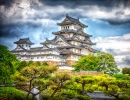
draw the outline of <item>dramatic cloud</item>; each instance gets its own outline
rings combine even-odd
[[[129,46],[130,42],[130,32],[129,34],[125,34],[122,36],[106,37],[107,38],[98,37],[92,41],[96,42],[94,43],[97,43],[95,47],[96,48],[100,50],[101,51],[111,53],[113,56],[114,54],[115,59],[117,63],[120,68],[126,67],[130,67],[130,44]]]
[[[128,0],[111,0],[113,1],[107,0],[102,1],[100,0],[79,0],[73,1],[75,0],[55,0],[55,2],[52,0],[18,0],[20,1],[14,0],[4,0],[6,1],[1,0],[4,2],[1,2],[0,11],[1,15],[3,15],[3,18],[8,20],[9,19],[12,19],[12,22],[18,21],[18,20],[22,21],[31,19],[35,20],[36,19],[45,19],[45,18],[49,19],[58,20],[62,18],[66,13],[69,13],[75,16],[80,17],[86,18],[87,17],[93,19],[98,19],[102,20],[107,21],[111,24],[116,24],[129,23],[130,21],[130,10],[129,12],[130,6],[130,1]],[[10,8],[6,7],[9,6]],[[21,19],[23,20],[20,20]]]
[[[130,56],[126,56],[126,57],[122,59],[125,64],[130,65]],[[129,67],[130,67],[130,66],[129,65]]]
[[[97,43],[96,47],[101,50],[107,52],[112,53],[114,56],[118,64],[122,67],[127,66],[129,65],[130,47],[129,45],[130,41],[130,34],[126,34],[126,33],[130,33],[130,0],[54,0],[4,0],[0,0],[0,43],[9,47],[9,49],[13,49],[15,47],[14,46],[13,42],[17,41],[19,38],[23,38],[28,37],[36,44],[33,46],[39,46],[40,42],[42,42],[47,38],[51,39],[54,37],[52,34],[53,31],[57,31],[59,30],[57,25],[56,24],[57,22],[61,22],[67,13],[71,16],[77,18],[79,17],[81,21],[85,24],[89,26],[85,31],[87,31],[86,33],[93,35],[95,39],[93,40]],[[97,36],[101,36],[102,37],[97,37]]]
[[[74,1],[72,0],[55,0],[55,2],[52,0],[3,0],[1,1],[0,2],[0,32],[1,30],[0,36],[5,36],[10,37],[11,35],[15,37],[15,36],[19,36],[19,31],[17,31],[17,28],[22,28],[20,29],[24,30],[23,27],[27,26],[31,28],[37,28],[41,27],[42,28],[48,26],[46,27],[50,28],[50,25],[56,25],[56,22],[61,21],[65,15],[67,13],[68,13],[73,16],[83,18],[89,18],[93,20],[101,20],[111,23],[109,24],[117,25],[126,23],[130,23],[130,10],[129,12],[130,6],[130,1],[128,0],[118,0],[118,3],[117,0],[110,1],[108,0],[100,1],[102,0],[79,0]],[[10,32],[14,32],[14,34],[12,35],[12,33]]]

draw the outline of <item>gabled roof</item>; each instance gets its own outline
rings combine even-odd
[[[36,51],[42,49],[42,47],[33,47],[35,48],[30,48],[30,51]]]
[[[72,52],[65,48],[59,51],[62,52],[59,54],[70,54]]]
[[[18,45],[15,49],[10,52],[21,51],[28,51],[28,50],[24,48],[20,45]],[[19,50],[16,48],[20,47],[22,50]]]
[[[46,39],[46,41],[39,44],[51,44],[56,45],[56,43],[54,41],[55,37],[53,40],[50,40]]]
[[[17,44],[35,44],[31,42],[29,38],[23,38],[21,39],[20,39],[17,41],[13,43]]]
[[[85,28],[86,26],[87,28],[87,26],[80,22],[79,19],[78,17],[78,19],[70,17],[70,15],[69,17],[67,13],[65,20],[64,18],[64,21],[60,22],[62,23],[57,23],[57,25],[61,25],[59,26],[72,24],[77,24]],[[68,20],[70,21],[65,21]]]
[[[75,35],[79,35],[77,34],[87,37],[92,37],[92,35],[90,35],[80,30],[71,30],[65,29],[67,30],[64,30],[56,32],[52,32],[52,34],[57,35],[59,35],[63,33],[63,34],[66,33],[75,33]]]
[[[58,35],[55,37],[59,38],[58,37],[62,39],[66,44],[71,45],[62,35]],[[55,40],[55,42],[56,42],[56,41]]]

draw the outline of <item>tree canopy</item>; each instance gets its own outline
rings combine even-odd
[[[26,100],[30,99],[29,98],[30,93],[32,96],[32,100],[34,100],[35,96],[39,94],[42,90],[46,89],[47,85],[49,85],[49,80],[48,80],[50,76],[50,74],[57,70],[57,67],[55,66],[45,66],[41,65],[38,63],[36,63],[34,62],[30,64],[25,67],[21,70],[20,71],[19,73],[15,74],[14,79],[15,80],[17,84],[16,86],[21,89],[27,92],[27,95]],[[34,93],[31,91],[35,88],[39,90],[39,92],[38,93]]]
[[[15,70],[15,65],[18,61],[18,60],[15,55],[10,52],[6,46],[0,45],[0,84],[7,84],[11,83],[11,75],[14,74]]]
[[[129,74],[130,76],[130,68],[126,68],[126,67],[122,69],[122,73],[125,74]]]
[[[82,56],[76,63],[76,64],[72,66],[76,69],[74,70],[81,71],[79,70],[94,71],[102,71],[107,74],[112,75],[115,73],[119,72],[119,69],[118,69],[115,61],[113,56],[112,55],[107,53],[100,52],[95,54],[90,54],[86,56]]]

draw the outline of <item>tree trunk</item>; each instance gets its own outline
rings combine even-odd
[[[29,85],[29,90],[26,97],[26,100],[29,100],[29,95],[31,91],[32,81],[33,80],[30,80]]]
[[[32,96],[32,100],[34,100],[36,95],[34,93]]]
[[[105,89],[106,87],[106,91],[108,91],[108,86],[106,84]]]
[[[82,95],[84,95],[84,90],[85,84],[82,84]]]
[[[58,90],[59,87],[57,87],[52,94],[51,97],[53,97]]]

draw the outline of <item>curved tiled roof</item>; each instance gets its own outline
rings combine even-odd
[[[52,40],[50,40],[46,39],[46,41],[39,44],[51,44],[49,43],[56,45],[55,41],[54,43],[55,38]]]
[[[74,24],[77,24],[85,28],[86,26],[87,28],[87,26],[80,22],[79,19],[73,18],[67,15],[66,14],[66,18],[64,19],[67,19],[71,22],[67,22],[64,20],[63,22],[59,23],[56,24],[61,26],[64,25]]]
[[[31,42],[29,38],[23,38],[21,39],[20,39],[17,41],[13,43],[17,44],[35,44]]]
[[[75,33],[77,36],[78,34],[86,37],[92,37],[92,35],[90,35],[82,31],[70,29],[66,29],[61,31],[55,32],[54,32],[51,34],[58,35],[59,35],[63,33]]]

